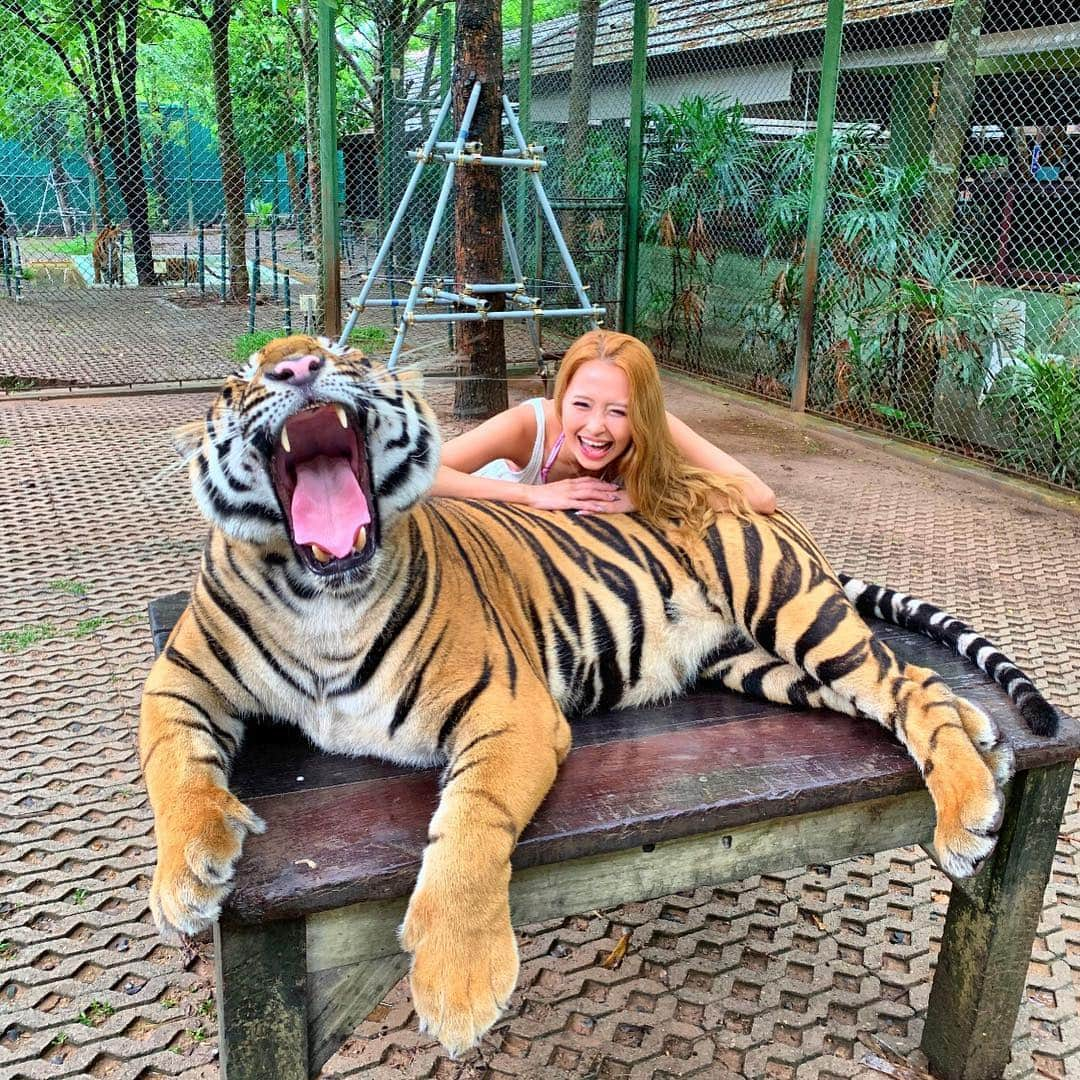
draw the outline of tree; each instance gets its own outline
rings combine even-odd
[[[975,88],[977,59],[984,0],[954,0],[941,76],[933,130],[930,159],[931,172],[927,203],[926,223],[929,230],[943,235],[952,227],[957,189],[964,148],[970,131],[972,98]]]
[[[127,214],[138,281],[141,286],[155,283],[148,213],[148,195],[142,168],[142,144],[136,98],[137,52],[140,13],[138,0],[0,0],[0,9],[10,14],[25,35],[46,46],[57,58],[84,105],[87,122],[87,141],[96,147],[99,134],[110,156]]]
[[[469,138],[480,141],[487,155],[501,155],[502,31],[498,0],[458,0],[456,11],[454,89],[453,93],[455,125],[459,125],[475,81],[480,81],[482,87]],[[455,269],[457,282],[499,282],[503,276],[501,170],[494,167],[461,168],[456,175],[455,209],[456,247]],[[457,349],[462,358],[458,371],[466,377],[456,384],[454,410],[458,417],[487,417],[507,408],[506,367],[503,321],[499,320],[457,323]],[[490,296],[491,310],[502,310],[505,298],[498,294]]]
[[[578,15],[574,55],[571,74],[564,158],[566,163],[565,180],[565,195],[572,200],[580,195],[581,165],[584,159],[586,143],[588,137],[593,79],[593,58],[600,0],[581,0]],[[571,247],[577,247],[581,216],[571,211],[564,215],[563,230]]]

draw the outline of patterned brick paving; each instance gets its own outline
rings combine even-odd
[[[5,496],[0,507],[0,544],[5,570],[0,605],[0,695],[5,753],[0,763],[0,1078],[216,1076],[211,954],[206,944],[178,950],[158,942],[144,902],[154,854],[151,821],[135,760],[136,697],[151,657],[144,610],[149,597],[190,584],[203,532],[172,459],[167,431],[205,408],[205,395],[52,402],[0,401],[0,454]],[[452,1063],[417,1032],[405,989],[396,987],[323,1071],[326,1077],[868,1077],[873,1054],[921,1067],[918,1044],[949,886],[918,850],[904,850],[571,917],[522,932],[522,980],[510,1012],[472,1058]],[[907,587],[970,617],[1026,663],[1058,704],[1079,714],[1080,518],[799,424],[785,416],[672,382],[669,401],[678,413],[775,483],[785,505],[798,511],[844,570]],[[1074,790],[1033,956],[1008,1077],[1080,1075],[1080,857],[1080,798]],[[613,971],[599,965],[628,932],[627,958]],[[445,408],[450,389],[439,383],[431,394]]]

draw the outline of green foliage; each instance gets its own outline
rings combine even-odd
[[[366,344],[383,344],[389,340],[389,333],[384,327],[372,325],[356,326],[349,335],[348,343],[360,347]]]
[[[88,1026],[96,1026],[115,1013],[115,1008],[107,1002],[94,999],[79,1015],[77,1019],[79,1023]]]
[[[57,579],[50,582],[48,587],[55,591],[78,597],[84,596],[88,591],[88,586],[80,582],[73,579]]]
[[[274,331],[258,330],[250,334],[246,333],[238,337],[234,342],[233,355],[236,361],[242,363],[248,360],[251,354],[258,351],[271,341],[286,336],[284,330]]]
[[[1014,466],[1037,472],[1057,483],[1074,487],[1080,486],[1080,362],[1074,359],[1022,351],[1014,362],[999,372],[993,382],[987,400],[995,415],[1008,424],[1017,443],[1006,452],[1006,460]]]
[[[80,638],[88,636],[94,632],[102,626],[108,621],[106,616],[98,616],[79,621],[71,632],[72,638]]]
[[[14,630],[0,632],[0,653],[15,653],[26,649],[40,642],[56,636],[58,630],[53,624],[41,623]]]

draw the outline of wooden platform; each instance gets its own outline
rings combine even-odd
[[[574,724],[575,748],[515,851],[511,898],[514,923],[521,924],[683,889],[930,840],[933,808],[913,762],[895,740],[876,724],[820,711],[797,711],[722,691],[699,691],[666,705],[587,717]],[[232,789],[268,823],[266,834],[249,837],[237,871],[237,885],[216,928],[222,1069],[230,1078],[264,1076],[312,1076],[407,966],[394,937],[417,872],[437,794],[435,771],[320,753],[293,727],[261,722],[252,728],[234,770]],[[941,1077],[998,1077],[1004,1065],[1074,760],[1080,752],[1080,728],[1068,719],[1053,740],[1029,733],[1004,693],[964,659],[923,638],[881,623],[877,629],[902,658],[940,671],[952,687],[996,717],[1018,758],[998,849],[981,875],[953,893],[923,1046]],[[155,647],[159,650],[187,600],[179,593],[150,604]]]

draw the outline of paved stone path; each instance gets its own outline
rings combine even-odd
[[[0,401],[0,544],[5,570],[0,598],[0,935],[0,1078],[216,1076],[211,954],[203,943],[182,950],[159,943],[145,904],[154,855],[151,819],[134,752],[138,694],[152,655],[144,610],[150,597],[191,584],[204,531],[170,451],[169,429],[203,413],[207,395],[184,394],[61,401]],[[453,1063],[417,1030],[404,987],[396,988],[326,1067],[323,1076],[418,1077],[868,1077],[867,1055],[894,1053],[919,1068],[918,1044],[949,886],[918,850],[903,850],[570,917],[522,932],[522,978],[508,1015],[484,1041],[481,1054]],[[774,483],[783,504],[806,519],[839,568],[925,595],[967,617],[1013,652],[1060,706],[1080,714],[1080,516],[797,422],[781,411],[731,400],[675,379],[668,386],[671,409]],[[1009,1077],[1078,1075],[1080,947],[1080,805],[1073,791],[1014,1041]],[[147,341],[112,364],[137,359],[156,377],[220,374],[221,366],[170,367]],[[79,323],[53,319],[48,333],[97,380],[92,342],[77,350]],[[598,966],[626,931],[632,934],[627,957],[615,971]],[[223,326],[198,331],[195,358],[221,345]],[[0,358],[31,354],[8,331],[0,341]],[[58,362],[58,345],[50,342],[33,371]],[[433,381],[430,394],[445,411],[450,387]],[[162,305],[146,297],[146,332]]]

